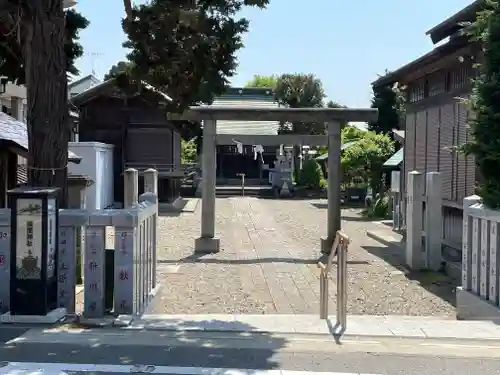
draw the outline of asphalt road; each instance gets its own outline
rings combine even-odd
[[[139,344],[121,339],[115,344],[101,344],[101,340],[88,340],[79,344],[65,342],[57,343],[17,341],[1,345],[0,350],[0,360],[6,362],[63,363],[62,370],[69,374],[88,375],[89,372],[75,370],[75,364],[110,365],[122,365],[123,373],[138,372],[152,372],[148,370],[131,370],[129,366],[140,365],[151,365],[151,369],[160,366],[171,366],[205,368],[227,368],[265,370],[273,369],[318,372],[331,372],[355,374],[410,375],[441,375],[500,374],[500,347],[487,342],[466,346],[449,343],[420,348],[418,342],[392,343],[346,342],[340,345],[332,340],[327,341],[313,339],[301,342],[288,339],[288,345],[275,345],[276,338],[273,345],[260,345],[258,339],[247,340],[246,344],[238,345],[236,341],[224,340],[225,345],[217,345],[217,341],[204,339],[179,341],[175,343],[170,336],[158,333],[155,343],[145,344],[143,340]],[[96,366],[92,373],[114,374],[122,372],[119,367],[108,371],[102,366]],[[0,329],[0,337],[4,340],[22,331]],[[0,369],[0,374],[15,374],[5,367]],[[160,369],[156,369],[153,374],[161,374]],[[413,349],[404,350],[405,345]],[[203,373],[193,371],[194,375]],[[188,374],[183,371],[178,374]]]

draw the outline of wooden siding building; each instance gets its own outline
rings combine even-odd
[[[139,170],[140,179],[139,190],[141,194],[143,186],[141,174],[148,168],[155,168],[159,171],[158,192],[160,202],[170,203],[179,197],[180,180],[184,175],[181,169],[181,139],[180,132],[173,121],[167,121],[166,108],[171,99],[167,96],[146,83],[142,82],[136,90],[120,89],[116,80],[112,79],[95,86],[71,98],[71,102],[78,108],[80,117],[78,131],[79,142],[96,141],[114,145],[114,199],[118,202],[123,202],[124,192],[123,171],[128,168],[135,168]]]
[[[468,98],[472,91],[471,79],[475,76],[474,63],[480,58],[480,47],[463,34],[463,23],[475,19],[477,11],[481,9],[483,1],[476,1],[470,5],[434,27],[426,33],[434,44],[442,43],[428,53],[374,82],[373,86],[398,84],[406,93],[406,111],[403,170],[403,186],[406,193],[406,179],[408,172],[415,170],[423,173],[437,171],[442,174],[443,184],[444,242],[455,248],[460,248],[462,221],[462,202],[464,197],[474,194],[474,188],[476,179],[474,158],[454,151],[453,147],[464,143],[471,137],[467,123],[473,114],[461,98]]]

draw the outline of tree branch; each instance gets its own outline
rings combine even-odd
[[[131,0],[123,0],[124,8],[125,8],[126,16],[127,21],[131,22],[132,20],[132,7]],[[5,0],[0,0],[1,1],[7,1]]]

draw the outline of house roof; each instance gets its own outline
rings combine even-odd
[[[117,81],[115,77],[108,80],[98,84],[76,95],[69,99],[70,103],[79,106],[99,96],[112,92],[112,90],[116,88]],[[167,102],[172,102],[172,99],[166,94],[160,91],[145,81],[141,81],[141,86],[145,89],[158,95]]]
[[[261,107],[278,108],[279,104],[274,100],[274,94],[271,89],[247,88],[230,88],[227,92],[214,100],[211,106],[222,107],[247,107],[249,108],[256,107],[263,108]],[[241,121],[219,120],[217,123],[217,134],[233,134],[256,135],[278,135],[279,121]]]
[[[404,157],[404,148],[402,148],[399,150],[390,157],[383,165],[383,167],[395,167],[399,166],[402,162]]]
[[[471,4],[459,11],[426,32],[426,35],[430,36],[431,40],[435,44],[452,35],[462,28],[461,23],[471,21],[475,19],[477,12],[481,10],[485,2],[484,0],[476,0]]]
[[[350,141],[352,142],[347,142],[341,145],[341,151],[342,151],[352,146],[358,142],[356,141]],[[328,159],[328,153],[325,153],[315,158],[317,161],[326,160]]]
[[[435,48],[429,52],[390,73],[380,77],[372,83],[373,87],[388,85],[393,84],[401,80],[404,76],[418,68],[419,66],[431,64],[437,61],[444,56],[454,52],[470,43],[468,39],[464,37],[451,40],[448,42]]]
[[[96,82],[100,82],[100,80],[92,74],[88,74],[90,75],[85,76],[74,81],[68,84],[68,89],[70,89],[75,86],[83,82],[88,80],[92,80]]]
[[[14,143],[16,145],[26,151],[28,151],[28,137],[27,126],[26,124],[15,119],[0,111],[0,139],[5,141]],[[70,162],[78,163],[81,161],[81,157],[70,151],[68,151],[68,158]]]

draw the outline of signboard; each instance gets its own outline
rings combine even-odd
[[[16,230],[17,234],[16,253],[16,278],[20,280],[41,280],[42,245],[42,201],[39,199],[17,199],[17,226]]]
[[[47,239],[48,242],[47,247],[47,277],[50,278],[54,277],[56,266],[55,262],[56,258],[56,233],[57,229],[56,212],[56,203],[54,198],[48,199],[48,203],[47,210],[48,208],[47,217],[47,232],[48,230]]]

